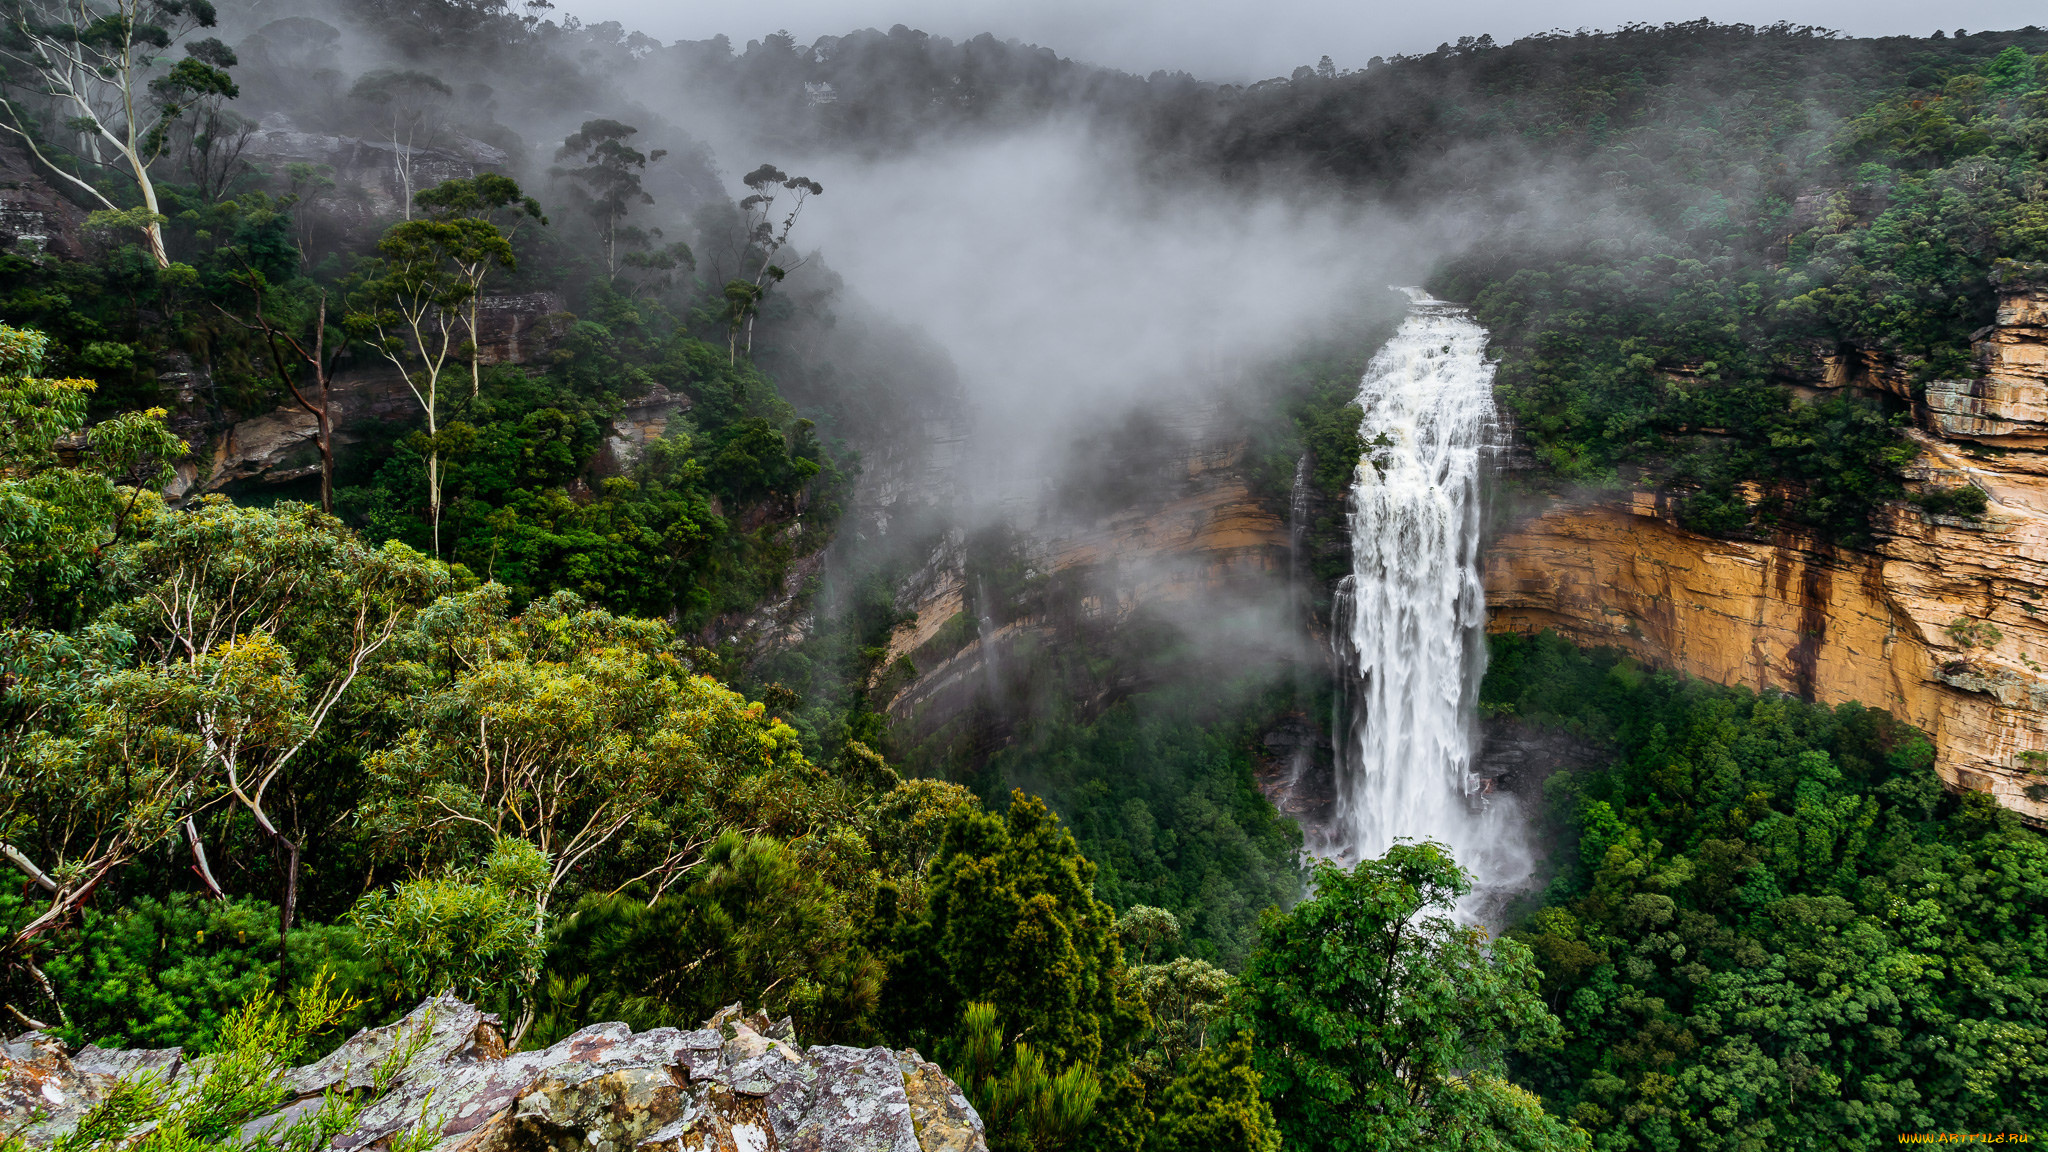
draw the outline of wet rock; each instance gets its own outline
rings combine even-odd
[[[1291,713],[1283,717],[1259,739],[1254,769],[1255,783],[1277,810],[1294,819],[1302,830],[1306,851],[1327,856],[1344,840],[1335,827],[1336,785],[1334,748],[1329,737],[1303,713]]]
[[[27,151],[10,141],[0,145],[0,249],[39,262],[47,255],[68,259],[80,259],[83,254],[80,235],[87,213],[70,202],[37,171],[37,166]]]

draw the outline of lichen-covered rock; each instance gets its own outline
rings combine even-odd
[[[427,1000],[395,1024],[359,1032],[321,1060],[290,1072],[289,1085],[299,1095],[315,1095],[329,1088],[358,1089],[371,1087],[378,1070],[401,1047],[414,1047],[410,1062],[422,1067],[502,1058],[507,1052],[497,1017],[450,995]]]
[[[986,1147],[981,1120],[958,1086],[936,1065],[925,1061],[915,1050],[897,1053],[899,1068],[903,1075],[906,1094],[921,1152],[969,1152]]]
[[[935,1152],[986,1152],[981,1120],[950,1080],[916,1053],[837,1046],[800,1047],[789,1022],[727,1008],[698,1030],[664,1028],[635,1033],[621,1023],[594,1024],[544,1050],[506,1054],[496,1018],[450,996],[426,1001],[399,1023],[359,1033],[325,1059],[287,1073],[283,1085],[292,1097],[279,1111],[246,1124],[242,1134],[256,1147],[264,1135],[319,1107],[325,1093],[387,1089],[328,1145],[337,1152],[382,1152],[395,1136],[429,1126],[439,1133],[434,1152]],[[73,1057],[54,1039],[32,1032],[6,1045],[0,1064],[0,1122],[12,1130],[40,1112],[45,1117],[22,1133],[32,1146],[46,1146],[81,1118],[123,1075],[202,1076],[176,1051],[116,1051],[88,1048]]]
[[[18,1133],[30,1145],[46,1144],[72,1131],[85,1114],[107,1097],[107,1093],[119,1080],[147,1076],[171,1084],[191,1071],[180,1049],[109,1050],[90,1045],[73,1055],[60,1040],[38,1031],[22,1034],[0,1046],[0,1132]]]

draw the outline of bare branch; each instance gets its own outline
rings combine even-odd
[[[59,890],[59,885],[39,868],[11,843],[0,842],[0,854],[22,871],[39,886],[50,892],[54,893]]]

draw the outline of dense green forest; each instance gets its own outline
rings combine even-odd
[[[1580,651],[1549,635],[1497,639],[1481,708],[1537,726],[1558,726],[1613,748],[1614,765],[1599,772],[1557,774],[1544,787],[1550,818],[1575,850],[1564,854],[1537,910],[1510,937],[1530,946],[1543,972],[1543,998],[1563,1022],[1559,1047],[1516,1057],[1515,1068],[1546,1101],[1595,1133],[1595,1147],[1851,1147],[1888,1141],[1898,1131],[2028,1131],[2045,1112],[2047,960],[2040,928],[2048,911],[2048,844],[1984,795],[1946,793],[1934,776],[1926,737],[1883,713],[1848,703],[1832,710],[1780,695],[1759,696],[1648,670],[1615,650]]]
[[[1853,545],[1900,487],[1907,395],[1794,396],[1830,354],[1873,352],[1914,385],[1964,375],[1999,285],[2048,263],[2048,31],[1858,41],[1802,28],[1691,24],[1448,45],[1433,53],[1239,87],[1115,73],[987,36],[958,44],[911,31],[671,45],[502,3],[366,0],[273,20],[189,0],[148,0],[142,20],[65,27],[35,0],[1,0],[6,177],[57,224],[0,244],[0,837],[19,884],[0,886],[0,999],[10,1023],[80,1044],[309,1055],[451,989],[501,1015],[514,1045],[539,1048],[597,1020],[692,1027],[734,1000],[792,1017],[804,1042],[917,1046],[963,1086],[997,1150],[1856,1147],[1909,1131],[2036,1131],[2048,1109],[2048,869],[2040,839],[1982,796],[1943,793],[1924,736],[1879,712],[1717,689],[1546,638],[1496,640],[1481,703],[1490,716],[1579,737],[1609,766],[1554,775],[1541,796],[1553,872],[1497,938],[1450,915],[1472,881],[1436,844],[1342,867],[1301,862],[1301,833],[1254,784],[1275,722],[1329,714],[1331,690],[1307,661],[1238,666],[1154,615],[1026,654],[1013,697],[913,738],[880,709],[913,666],[886,663],[903,584],[955,527],[929,508],[874,531],[850,512],[865,469],[957,394],[946,360],[804,248],[804,221],[834,190],[755,155],[718,158],[632,86],[713,102],[749,139],[887,157],[936,134],[994,133],[1058,113],[1119,133],[1147,178],[1379,201],[1447,242],[1421,274],[1492,330],[1502,399],[1538,462],[1526,484],[1665,487],[1690,528],[1742,535],[1794,527]],[[1347,570],[1343,499],[1361,451],[1355,380],[1385,326],[1362,325],[1253,367],[1237,400],[1254,496],[1302,512],[1306,620]],[[1042,612],[1059,592],[1000,531],[962,537],[969,594],[949,641]],[[309,423],[296,479],[199,487],[208,437],[277,410]],[[279,1100],[267,1071],[176,1134],[112,1112],[65,1147],[240,1147],[232,1126]],[[54,43],[126,55],[75,108],[35,60]],[[394,196],[344,192],[341,154],[303,141],[382,141]],[[509,337],[481,309],[536,300]],[[307,156],[264,152],[276,114]],[[280,1024],[272,993],[313,1007]]]

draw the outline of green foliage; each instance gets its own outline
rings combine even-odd
[[[415,205],[438,218],[462,217],[487,220],[506,219],[500,231],[508,231],[528,218],[547,224],[537,200],[523,192],[516,182],[500,174],[485,172],[472,177],[451,179],[414,195]],[[314,174],[308,171],[303,178],[311,178]]]
[[[2003,638],[2003,634],[1992,622],[1960,616],[1942,629],[1953,643],[1960,648],[1985,647],[1996,646]]]
[[[1034,722],[1014,745],[993,755],[981,776],[992,785],[1013,784],[1046,796],[1071,824],[1081,848],[1098,870],[1095,890],[1112,906],[1154,905],[1176,916],[1180,949],[1225,966],[1241,964],[1252,944],[1259,915],[1266,907],[1289,904],[1301,890],[1298,829],[1276,812],[1254,782],[1252,748],[1258,732],[1290,699],[1283,688],[1261,693],[1211,680],[1201,684],[1167,682],[1084,723],[1051,718]],[[1134,665],[1160,667],[1141,653],[1125,653]]]
[[[59,440],[82,432],[93,381],[78,378],[52,379],[39,376],[51,350],[47,334],[0,325],[0,524],[0,602],[17,626],[77,624],[98,602],[91,576],[100,569],[104,551],[130,531],[139,510],[146,515],[159,504],[154,491],[170,479],[170,462],[186,454],[186,446],[165,428],[163,409],[126,413],[101,422],[85,432],[83,449],[74,465],[61,466],[55,451]]]
[[[1137,964],[1145,964],[1154,948],[1169,948],[1179,942],[1182,933],[1177,918],[1164,909],[1143,905],[1135,905],[1119,914],[1116,925],[1117,933],[1128,955],[1135,953]]]
[[[1586,1135],[1549,1117],[1514,1129],[1496,1125],[1502,1096],[1515,1090],[1495,1077],[1509,1048],[1537,1047],[1557,1036],[1558,1024],[1537,995],[1538,973],[1528,947],[1510,939],[1489,942],[1482,928],[1460,926],[1445,914],[1470,890],[1470,880],[1439,844],[1398,844],[1381,859],[1362,861],[1348,872],[1325,862],[1315,869],[1314,896],[1287,913],[1270,913],[1262,927],[1261,946],[1244,970],[1240,1024],[1255,1034],[1252,1062],[1290,1146],[1339,1150],[1445,1144],[1550,1149],[1585,1148]]]
[[[1130,977],[1152,1020],[1152,1028],[1144,1055],[1150,1066],[1146,1071],[1154,1076],[1179,1066],[1189,1053],[1207,1049],[1212,1025],[1224,1015],[1239,987],[1238,981],[1225,970],[1198,959],[1181,956],[1165,963],[1133,967]]]
[[[1157,1125],[1142,1145],[1149,1152],[1278,1152],[1282,1145],[1280,1130],[1261,1091],[1261,1077],[1254,1069],[1251,1037],[1242,1033],[1226,1043],[1196,1052],[1184,1074],[1173,1081],[1162,1102]]]
[[[634,206],[653,203],[653,197],[643,190],[641,176],[647,165],[667,155],[664,149],[644,154],[626,142],[639,129],[611,119],[587,120],[564,141],[555,158],[582,160],[584,167],[562,171],[572,180],[587,212],[598,225],[598,236],[605,249],[607,274],[616,275],[619,264],[618,249],[622,241],[630,248],[645,248],[649,242],[646,231],[622,223]],[[686,247],[681,254],[694,265]]]
[[[39,378],[49,349],[49,338],[41,332],[0,326],[0,416],[4,416],[4,427],[0,427],[0,464],[10,475],[31,472],[50,465],[52,446],[57,439],[79,429],[85,418],[85,395],[95,387],[92,382],[80,379],[54,380]]]
[[[405,999],[419,999],[448,992],[477,1004],[509,999],[516,1009],[524,991],[536,981],[543,947],[541,895],[550,880],[549,860],[524,839],[500,838],[478,870],[452,869],[441,876],[407,880],[390,889],[368,893],[350,910],[348,922],[360,932],[364,955],[390,972]]]
[[[843,896],[792,847],[775,840],[727,830],[706,850],[701,870],[692,882],[648,901],[619,896],[586,896],[550,942],[550,966],[557,971],[589,976],[573,1019],[621,1019],[637,1027],[696,1027],[724,1005],[735,1002],[793,1018],[799,1035],[810,1043],[867,1041],[881,980],[881,964],[860,945]]]
[[[900,878],[911,890],[901,893],[901,910],[912,918],[922,915],[930,869],[946,844],[947,831],[957,816],[980,810],[980,800],[961,786],[928,779],[910,779],[879,796],[870,810],[877,863],[886,874]]]
[[[998,1011],[991,1003],[968,1003],[963,1011],[959,1037],[952,1045],[950,1064],[954,1081],[963,1088],[985,1124],[991,1152],[1057,1152],[1074,1144],[1093,1117],[1101,1091],[1095,1073],[1079,1062],[1055,1072],[1028,1041],[1005,1042]]]
[[[1981,518],[1988,509],[1988,497],[1982,489],[1970,484],[1929,488],[1914,497],[1914,501],[1927,513],[1974,519]]]
[[[837,776],[810,764],[795,732],[730,690],[690,673],[664,623],[614,615],[561,592],[511,615],[507,590],[491,583],[453,595],[449,570],[395,541],[372,549],[331,517],[293,502],[248,509],[214,495],[181,512],[118,479],[159,482],[149,448],[162,423],[149,414],[96,424],[71,468],[20,436],[0,493],[23,508],[40,499],[54,514],[19,525],[40,530],[69,516],[69,536],[14,536],[69,567],[8,567],[0,593],[19,608],[0,641],[9,724],[0,743],[0,840],[32,886],[0,902],[4,993],[17,1011],[42,1011],[79,1039],[198,1043],[219,1031],[227,1000],[279,981],[277,950],[261,961],[258,938],[295,950],[288,988],[331,961],[383,1011],[397,995],[448,988],[516,1010],[523,1029],[534,1011],[550,902],[637,883],[674,886],[725,828],[744,827],[801,842],[790,861],[741,874],[799,870],[848,935],[887,873],[897,894],[920,886],[902,882],[960,798],[939,787],[876,806],[871,819],[907,835],[882,853],[867,838],[870,799],[897,784],[885,761],[850,744]],[[316,873],[350,897],[368,888],[348,929],[263,930],[261,907],[244,900],[195,906],[165,859],[180,833],[207,886],[206,840],[237,862],[276,849],[284,906],[296,907],[302,850],[318,851]],[[781,991],[822,1029],[853,1028],[872,1002],[878,976],[825,951],[808,952]],[[25,419],[48,413],[46,438],[76,425],[84,384],[31,404],[35,377],[14,376]],[[13,368],[33,372],[47,342],[6,329]],[[768,888],[733,882],[725,904],[744,919],[748,899],[773,904]],[[380,860],[413,867],[414,877],[387,890],[372,869]],[[102,918],[88,901],[95,893],[120,913]],[[64,617],[40,621],[34,612],[51,600]],[[215,808],[204,834],[189,817]]]
[[[1913,452],[1897,428],[1905,406],[1887,395],[1799,401],[1783,384],[1824,379],[1823,357],[1866,349],[1900,380],[1974,376],[1970,336],[1993,318],[1998,262],[2048,257],[2038,195],[2043,108],[2032,95],[2033,58],[2014,43],[1990,60],[1950,62],[1941,82],[1923,70],[1860,89],[1837,71],[1824,101],[1842,119],[1830,123],[1806,88],[1760,62],[1798,48],[1790,29],[1639,28],[1583,42],[1565,68],[1585,67],[1601,55],[1631,55],[1640,63],[1591,80],[1617,107],[1594,114],[1586,103],[1565,115],[1585,132],[1574,148],[1608,183],[1597,202],[1642,221],[1614,241],[1594,214],[1582,226],[1589,243],[1505,236],[1455,264],[1442,279],[1445,290],[1472,303],[1502,356],[1497,385],[1516,424],[1549,474],[1574,483],[1658,485],[1679,497],[1681,522],[1700,531],[1757,532],[1797,526],[1849,544],[1867,543],[1874,510],[1902,494],[1897,469]],[[1566,89],[1512,77],[1512,52],[1474,55],[1469,67],[1486,77],[1489,100],[1558,98]],[[1720,104],[1699,69],[1743,66],[1704,54],[1710,41],[1761,65],[1741,109]]]
[[[425,488],[428,450],[439,452],[446,502],[444,537],[457,561],[506,585],[520,602],[565,589],[619,611],[677,615],[683,627],[694,630],[719,613],[745,610],[774,589],[791,557],[823,542],[837,509],[827,498],[841,481],[808,422],[796,418],[753,364],[728,365],[712,348],[682,333],[656,339],[641,306],[607,295],[608,322],[580,321],[563,337],[555,366],[545,375],[498,367],[481,373],[478,393],[437,437],[399,447],[364,484],[348,485],[337,493],[338,506],[376,535],[394,535],[424,546],[429,539],[414,496]],[[588,499],[569,495],[602,442],[600,421],[621,415],[622,397],[637,397],[658,386],[699,400],[689,413],[672,416],[663,435],[646,445],[626,474],[605,480]],[[793,531],[795,515],[807,509],[804,532]]]
[[[282,998],[266,992],[252,996],[223,1019],[217,1041],[187,1073],[172,1083],[146,1071],[113,1084],[103,1100],[49,1146],[56,1152],[226,1152],[253,1146],[237,1129],[249,1121],[272,1112],[293,1096],[283,1077],[320,1036],[357,1007],[348,997],[334,994],[324,976]],[[382,1096],[418,1050],[418,1043],[400,1043],[372,1076],[372,1090],[354,1095],[330,1088],[317,1103],[270,1127],[252,1144],[285,1152],[313,1152],[353,1125],[362,1112]],[[2,1146],[11,1152],[28,1147],[12,1132]]]
[[[1614,748],[1612,769],[1554,777],[1547,790],[1557,820],[1577,844],[1537,913],[1513,935],[1536,952],[1544,972],[1542,995],[1564,1021],[1563,1049],[1518,1057],[1516,1075],[1590,1130],[1600,1148],[1831,1148],[1889,1143],[1900,1132],[2030,1130],[2048,1113],[2048,1030],[2043,1030],[2048,848],[1984,795],[1945,793],[1931,768],[1932,750],[1921,734],[1884,714],[1851,704],[1832,709],[1648,672],[1615,650],[1580,651],[1550,635],[1496,638],[1482,699],[1529,722],[1560,725]]]
[[[78,928],[48,965],[48,973],[72,1020],[60,1033],[72,1046],[213,1049],[234,1009],[277,985],[276,906],[247,897],[203,902],[186,893],[175,893],[166,901],[142,895],[110,911],[88,906]],[[359,958],[355,933],[341,926],[304,925],[294,929],[290,942],[296,971],[308,974],[307,980],[330,979],[357,998],[373,983]]]
[[[969,810],[954,815],[932,868],[929,907],[921,919],[904,927],[884,995],[885,1018],[894,1034],[933,1040],[949,1035],[969,1003],[990,1005],[1010,1042],[1024,1041],[1049,1061],[1072,1068],[1091,1065],[1142,1027],[1145,1009],[1129,992],[1111,909],[1093,896],[1095,869],[1043,801],[1018,792],[1004,817]]]
[[[1757,287],[1719,278],[1702,266],[1657,254],[1620,274],[1590,265],[1521,271],[1479,289],[1474,310],[1507,349],[1497,379],[1507,405],[1544,467],[1559,477],[1580,482],[1611,482],[1634,475],[1676,484],[1685,494],[1680,516],[1686,526],[1708,531],[1741,531],[1780,524],[1812,527],[1844,542],[1866,541],[1870,516],[1883,501],[1903,495],[1897,471],[1914,453],[1895,419],[1878,403],[1849,395],[1798,403],[1775,380],[1783,357],[1762,334],[1745,328],[1761,301]],[[1764,485],[1755,495],[1740,490],[1753,481]]]

